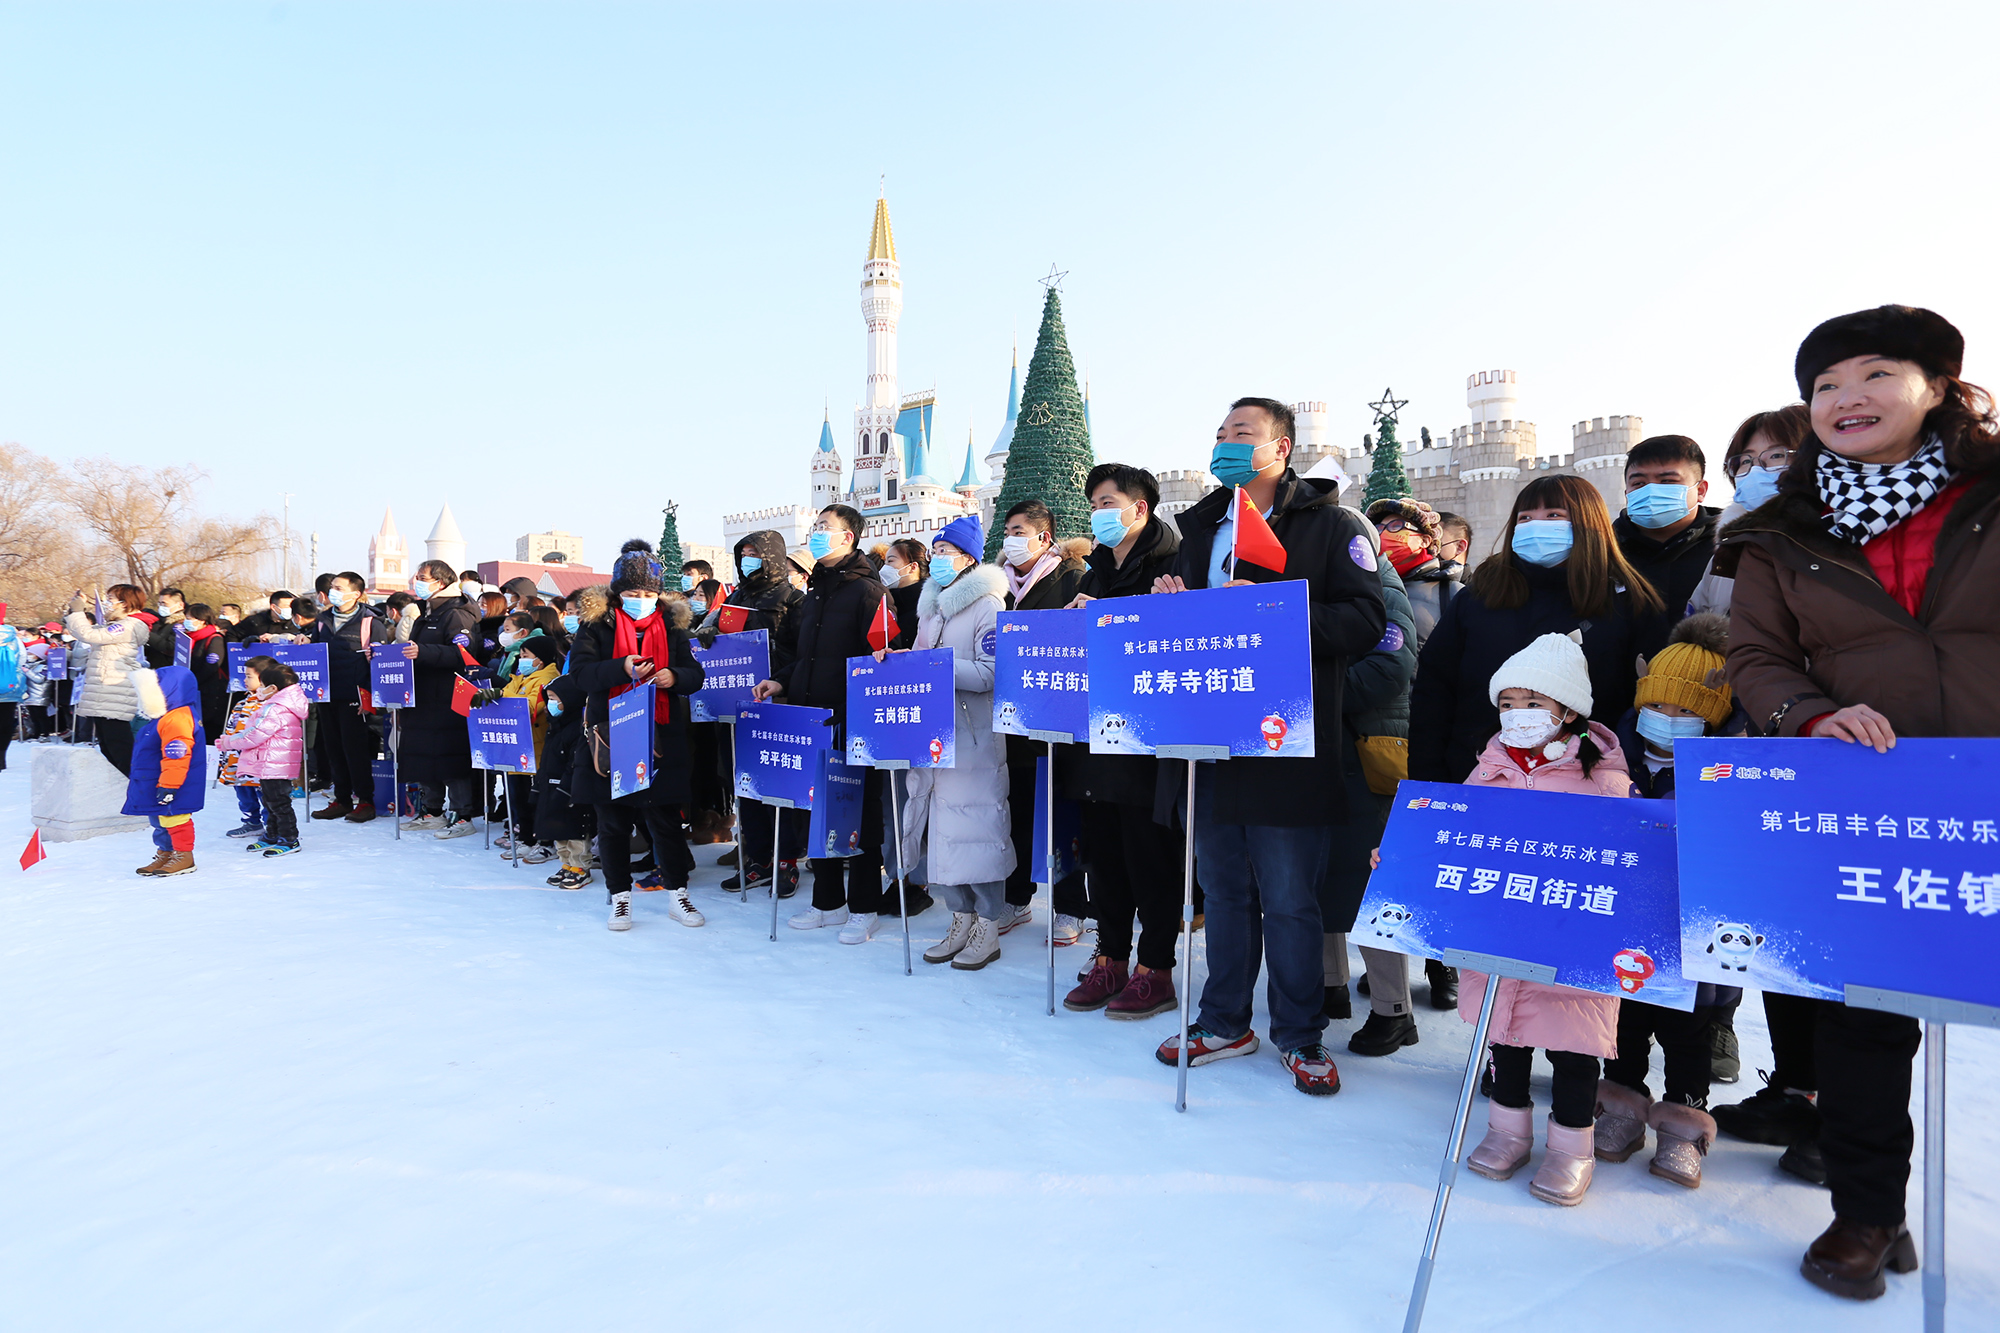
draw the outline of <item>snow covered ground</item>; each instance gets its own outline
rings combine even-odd
[[[1192,1073],[1189,1112],[1173,1111],[1173,1073],[1150,1054],[1174,1023],[1044,1013],[1042,925],[1008,936],[1002,961],[979,974],[923,965],[907,979],[895,930],[858,949],[822,931],[767,940],[768,900],[745,906],[721,894],[710,848],[694,893],[710,924],[693,931],[667,921],[657,895],[640,895],[636,930],[608,933],[601,887],[560,894],[471,840],[392,839],[389,825],[308,825],[304,854],[266,863],[221,836],[232,814],[225,800],[199,817],[198,874],[154,884],[131,875],[151,854],[140,833],[62,845],[0,892],[0,1326],[24,1330],[151,1330],[1167,1327],[1400,1328],[1470,1031],[1453,1015],[1422,1012],[1423,1043],[1387,1060],[1345,1055],[1346,1023],[1329,1032],[1347,1086],[1335,1099],[1294,1093],[1271,1051]],[[1643,1157],[1601,1168],[1585,1205],[1564,1210],[1531,1199],[1525,1173],[1504,1184],[1461,1176],[1426,1325],[1439,1330],[1605,1325],[1916,1330],[1922,1318],[1919,1278],[1891,1278],[1888,1298],[1861,1306],[1826,1297],[1796,1275],[1799,1254],[1828,1218],[1826,1196],[1776,1171],[1777,1150],[1723,1142],[1698,1193],[1649,1177]],[[2000,1035],[1962,1028],[1952,1034],[1952,1329],[2000,1328]],[[27,838],[30,748],[0,779],[0,826]],[[1739,1017],[1746,1071],[1770,1060],[1755,998]],[[942,934],[942,908],[916,922],[918,947]],[[1086,950],[1059,951],[1065,988]]]

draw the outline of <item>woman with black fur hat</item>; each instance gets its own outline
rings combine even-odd
[[[695,928],[706,922],[687,894],[685,866],[691,862],[682,825],[682,808],[691,798],[690,709],[687,697],[701,688],[705,672],[691,652],[686,601],[661,605],[662,569],[649,543],[635,539],[625,543],[614,565],[607,598],[596,588],[577,595],[584,606],[570,656],[569,675],[587,692],[583,738],[572,759],[571,799],[596,806],[600,858],[611,903],[610,929],[631,929],[631,851],[634,830],[642,825],[660,871],[680,883],[668,885],[668,913],[678,923]],[[653,753],[648,787],[614,800],[609,781],[609,700],[646,682],[655,685]]]
[[[1727,672],[1753,724],[1769,735],[1830,737],[1887,752],[1899,736],[2000,737],[2000,616],[2000,543],[1991,536],[2000,515],[2000,435],[1992,397],[1960,378],[1964,341],[1957,328],[1930,310],[1886,305],[1828,320],[1807,335],[1794,361],[1798,389],[1810,412],[1812,429],[1779,481],[1777,495],[1725,530],[1716,572],[1735,575]],[[1835,1218],[1804,1255],[1802,1274],[1834,1294],[1868,1300],[1884,1293],[1883,1269],[1912,1272],[1919,1264],[1903,1206],[1915,1136],[1908,1109],[1920,1029],[1913,1017],[1828,1003],[1815,1028],[1820,1142]]]

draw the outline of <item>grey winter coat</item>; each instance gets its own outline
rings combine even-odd
[[[76,640],[92,647],[74,711],[81,716],[129,721],[138,714],[138,695],[129,673],[144,666],[149,627],[145,621],[130,617],[115,619],[105,626],[94,626],[83,613],[71,613],[65,621],[69,632]]]
[[[1004,747],[992,729],[995,619],[1005,605],[1006,581],[998,567],[980,564],[959,575],[947,589],[926,578],[919,599],[917,649],[946,648],[953,650],[956,714],[955,767],[909,771],[903,822],[903,865],[915,864],[928,839],[928,874],[932,884],[971,885],[1004,880],[1016,867],[1009,812],[1009,778]]]

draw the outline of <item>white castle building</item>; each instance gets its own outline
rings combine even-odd
[[[386,508],[381,530],[370,539],[366,567],[367,590],[372,594],[385,595],[406,589],[412,573],[406,541],[397,530],[392,508]]]
[[[935,394],[928,392],[900,396],[897,373],[897,328],[903,303],[900,273],[886,200],[878,197],[861,285],[861,307],[867,332],[866,394],[852,417],[853,468],[848,474],[827,417],[809,465],[807,505],[783,505],[723,516],[725,546],[732,548],[750,532],[766,528],[778,530],[789,548],[802,547],[819,511],[838,502],[859,510],[866,522],[863,546],[909,536],[927,543],[939,529],[964,514],[980,512],[984,492],[998,495],[998,474],[989,486],[979,481],[971,441],[955,483],[939,480],[952,474],[935,455]],[[1002,441],[1011,433],[1011,414]],[[996,444],[1004,462],[1004,444]]]

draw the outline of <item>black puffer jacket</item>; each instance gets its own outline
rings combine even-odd
[[[460,648],[472,649],[478,635],[478,616],[466,597],[439,595],[430,599],[412,631],[410,642],[416,644],[414,706],[400,713],[401,740],[398,752],[401,778],[414,782],[443,782],[471,775],[472,767],[466,716],[452,708],[454,682],[466,667]]]
[[[1345,673],[1352,662],[1379,645],[1388,622],[1371,527],[1360,513],[1342,506],[1330,482],[1299,476],[1288,468],[1280,482],[1269,523],[1287,555],[1287,569],[1282,575],[1245,563],[1235,576],[1257,584],[1303,580],[1309,584],[1309,620],[1316,725],[1332,740],[1332,720],[1342,715]],[[1314,758],[1247,758],[1203,767],[1201,793],[1215,819],[1228,824],[1284,826],[1338,825],[1349,821],[1344,786],[1347,745],[1319,743]],[[1233,500],[1234,490],[1220,487],[1180,516],[1182,544],[1174,572],[1190,588],[1207,588],[1211,553],[1220,520]],[[1185,770],[1178,761],[1161,763],[1161,783],[1185,782]]]
[[[364,627],[368,644],[393,642],[394,630],[366,601],[360,601],[354,614],[342,625],[337,625],[335,612],[330,609],[321,613],[315,625],[312,641],[329,645],[329,695],[334,702],[350,702],[357,697],[357,691],[370,685],[371,677],[368,652],[363,645]]]
[[[1623,555],[1653,587],[1663,601],[1669,624],[1689,614],[1690,602],[1717,549],[1720,508],[1702,507],[1694,523],[1664,542],[1658,541],[1622,513],[1613,521],[1613,530]]]
[[[559,676],[545,689],[545,702],[553,698],[563,711],[558,715],[551,709],[534,784],[536,798],[535,827],[537,839],[548,841],[588,837],[595,829],[594,807],[586,801],[580,804],[572,800],[574,759],[582,733],[588,693],[575,676]]]
[[[790,660],[780,656],[784,628],[805,595],[789,583],[789,560],[781,535],[769,529],[752,532],[736,545],[751,544],[763,563],[755,573],[743,573],[740,556],[735,556],[738,582],[721,605],[744,608],[747,614],[739,632],[768,631],[773,671]],[[705,642],[712,643],[720,625],[711,624],[702,631]]]
[[[866,636],[886,591],[869,559],[857,552],[835,565],[815,564],[804,599],[774,638],[774,661],[779,655],[777,646],[782,640],[787,660],[783,666],[774,666],[773,677],[784,689],[783,703],[833,710],[835,727],[844,727],[848,659],[873,652]]]
[[[1010,592],[1007,597],[1007,609],[1025,611],[1064,608],[1074,599],[1086,570],[1085,561],[1074,557],[1065,557],[1059,564],[1027,591],[1026,595],[1017,602]]]
[[[1145,807],[1154,804],[1159,762],[1147,755],[1090,754],[1088,746],[1071,744],[1057,747],[1058,793],[1067,799],[1096,801]],[[1090,553],[1076,591],[1091,598],[1119,598],[1150,593],[1154,579],[1171,574],[1181,546],[1180,533],[1171,520],[1154,515],[1140,532],[1123,566],[1118,565],[1112,548],[1099,544]]]
[[[585,711],[586,734],[573,753],[570,795],[574,803],[611,804],[609,775],[598,774],[589,732],[608,738],[610,697],[632,681],[616,651],[616,620],[623,615],[606,587],[593,587],[580,594],[579,629],[573,640],[567,673],[588,695]],[[621,798],[621,805],[685,805],[691,798],[690,706],[687,697],[700,689],[705,672],[693,654],[688,629],[690,612],[684,600],[667,603],[671,684],[656,687],[670,701],[669,720],[655,722],[652,782],[644,791]]]

